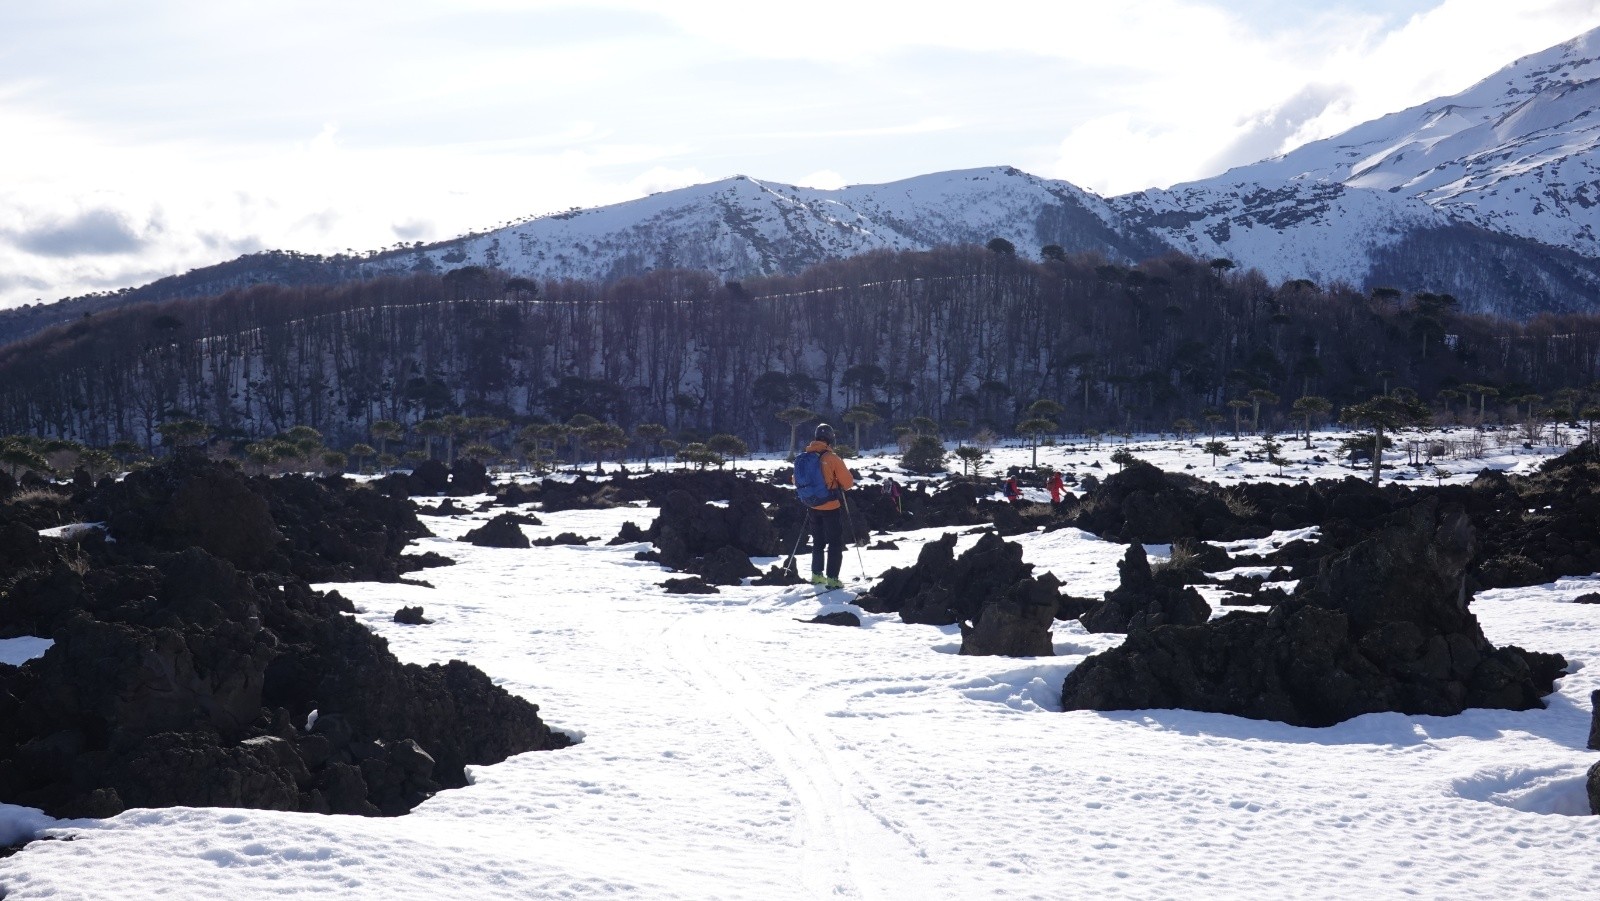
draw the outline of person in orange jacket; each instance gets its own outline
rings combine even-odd
[[[1058,471],[1052,471],[1046,483],[1046,487],[1050,492],[1052,504],[1059,504],[1065,487],[1063,478]]]
[[[811,508],[812,556],[811,583],[830,589],[842,588],[843,584],[839,577],[844,551],[842,492],[854,487],[856,481],[842,460],[832,449],[836,436],[832,426],[823,422],[816,429],[814,439],[804,450],[819,453],[824,482],[834,494],[834,498]]]

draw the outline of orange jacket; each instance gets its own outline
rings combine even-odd
[[[840,457],[831,451],[831,447],[826,442],[814,440],[804,449],[808,452],[829,452],[821,454],[821,466],[825,485],[831,489],[836,488],[842,491],[853,488],[855,483],[852,475]],[[818,510],[837,510],[841,505],[840,500],[831,500],[812,508]]]

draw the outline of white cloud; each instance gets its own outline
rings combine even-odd
[[[833,170],[825,169],[814,172],[802,177],[796,181],[796,185],[823,190],[834,190],[845,187],[848,183],[843,176]]]
[[[629,188],[640,195],[647,195],[703,183],[709,180],[705,173],[697,168],[691,167],[675,169],[662,166],[655,166],[641,174],[629,182]]]

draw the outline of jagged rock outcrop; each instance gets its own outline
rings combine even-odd
[[[1121,581],[1117,588],[1107,593],[1104,602],[1081,616],[1080,621],[1089,632],[1125,633],[1165,625],[1195,625],[1206,622],[1212,609],[1193,587],[1159,581],[1153,574],[1142,544],[1131,544],[1118,566]]]
[[[196,547],[242,568],[260,568],[269,564],[283,539],[272,516],[268,498],[256,491],[236,468],[208,460],[197,451],[188,448],[167,465],[132,472],[97,495],[87,506],[88,518],[106,523],[109,531],[122,541],[166,551]]]
[[[232,465],[209,460],[190,450],[161,466],[133,472],[120,481],[105,481],[82,499],[82,518],[105,523],[108,531],[129,547],[123,557],[141,550],[176,551],[195,546],[244,569],[290,572],[308,581],[395,580],[402,574],[430,564],[428,560],[399,553],[411,540],[429,535],[410,502],[361,487],[341,477],[315,478],[294,475],[277,478],[247,478]]]
[[[396,623],[410,625],[423,625],[432,624],[433,620],[426,618],[424,614],[424,608],[420,606],[407,606],[397,610],[392,619]]]
[[[1566,665],[1561,656],[1490,646],[1469,609],[1465,570],[1475,548],[1474,530],[1464,508],[1429,498],[1392,515],[1387,526],[1356,545],[1322,560],[1317,575],[1303,583],[1292,599],[1267,613],[1236,612],[1200,626],[1164,626],[1131,632],[1124,645],[1090,657],[1066,678],[1062,692],[1063,709],[1185,708],[1313,726],[1328,725],[1374,711],[1451,715],[1469,707],[1538,708]]]
[[[1066,520],[1076,527],[1110,540],[1131,543],[1168,543],[1184,538],[1228,540],[1261,536],[1271,530],[1234,511],[1219,487],[1187,475],[1166,473],[1143,461],[1134,460],[1093,487]]]
[[[970,624],[964,621],[960,625],[962,641],[959,651],[960,655],[1028,657],[1053,655],[1051,628],[1055,619],[1060,595],[1059,585],[1052,575],[1015,582],[999,596],[986,603],[980,610],[976,622]]]
[[[1484,472],[1474,481],[1464,502],[1469,505],[1485,539],[1475,564],[1477,578],[1484,587],[1510,587],[1544,583],[1565,576],[1586,575],[1600,571],[1600,538],[1593,525],[1600,520],[1600,451],[1593,442],[1585,442],[1560,457],[1545,462],[1534,475],[1512,479],[1500,473]]]
[[[553,536],[548,536],[533,540],[531,545],[539,547],[566,546],[584,546],[599,539],[595,537],[585,537],[572,532],[563,532]]]
[[[515,516],[508,513],[502,513],[490,519],[483,525],[464,534],[459,540],[476,546],[502,548],[531,548],[531,542],[522,531]]]
[[[492,480],[483,464],[475,460],[460,458],[448,466],[435,459],[425,460],[410,470],[393,472],[373,481],[370,485],[380,493],[397,498],[446,495],[453,497],[460,497],[490,493],[493,489]]]
[[[738,584],[741,579],[759,574],[748,558],[752,556],[776,556],[779,552],[778,534],[762,505],[750,497],[738,497],[723,506],[698,501],[685,490],[673,490],[661,501],[660,514],[645,535],[657,548],[646,556],[672,569],[693,572],[719,584]]]
[[[957,536],[950,532],[923,547],[915,566],[890,569],[871,590],[856,601],[863,610],[876,613],[897,612],[904,622],[937,625],[962,624],[964,654],[1051,655],[1050,632],[1060,594],[1060,584],[1052,574],[1033,576],[1033,565],[1022,562],[1022,546],[987,531],[976,544],[958,558],[953,554]]]
[[[335,592],[316,592],[295,572],[320,553],[310,521],[317,509],[353,525],[363,510],[385,512],[385,497],[339,480],[245,480],[228,467],[190,456],[97,488],[73,513],[108,513],[109,533],[86,529],[69,540],[35,541],[0,564],[0,635],[34,634],[54,639],[49,651],[19,667],[0,668],[0,801],[38,807],[55,816],[110,816],[130,806],[215,805],[342,813],[401,814],[439,788],[465,785],[465,765],[493,763],[523,751],[562,747],[570,741],[540,720],[537,706],[512,696],[464,662],[424,667],[398,662],[382,639],[348,616],[352,606]],[[205,525],[207,498],[222,498],[250,509],[252,534],[274,538],[265,554],[240,546],[238,533],[185,546]],[[384,536],[367,547],[373,557],[347,570],[395,572],[400,541],[388,542],[389,526],[381,520],[353,533]],[[292,521],[274,522],[276,509],[295,513]],[[0,508],[0,532],[7,532],[8,511]]]

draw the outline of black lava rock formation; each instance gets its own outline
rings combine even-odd
[[[1097,484],[1064,521],[1109,540],[1127,543],[1169,543],[1181,539],[1231,540],[1264,536],[1272,529],[1253,520],[1241,500],[1230,504],[1222,489],[1191,476],[1164,472],[1145,462],[1136,460]]]
[[[110,525],[70,540],[19,541],[0,556],[0,637],[31,634],[55,640],[46,654],[19,667],[0,666],[0,799],[64,817],[113,815],[131,806],[210,805],[341,813],[400,815],[440,788],[463,786],[466,765],[492,763],[524,751],[563,747],[570,741],[541,722],[537,706],[509,694],[462,661],[424,667],[399,662],[382,639],[346,615],[353,609],[337,592],[314,592],[306,579],[334,572],[393,579],[406,534],[424,534],[407,504],[338,479],[245,479],[230,467],[185,454],[179,459],[95,488],[72,512]],[[0,507],[0,536],[17,533],[8,507]],[[329,541],[323,526],[347,530],[348,546]]]
[[[410,541],[432,534],[419,522],[411,503],[362,487],[340,477],[317,479],[301,476],[246,478],[234,468],[189,451],[164,465],[130,473],[120,481],[105,480],[78,505],[82,519],[106,523],[109,533],[128,546],[128,555],[144,550],[172,552],[196,546],[245,570],[289,572],[307,581],[394,580],[401,574],[426,566],[427,561],[399,554]]]
[[[1142,545],[1132,543],[1118,565],[1120,585],[1106,594],[1105,601],[1081,616],[1080,621],[1089,632],[1126,633],[1168,624],[1177,625],[1198,625],[1208,620],[1212,609],[1195,589],[1181,584],[1181,577],[1170,582],[1157,579],[1152,571]]]
[[[1469,707],[1536,709],[1567,665],[1561,656],[1490,646],[1469,609],[1465,572],[1477,545],[1466,509],[1429,498],[1392,515],[1386,527],[1344,551],[1323,559],[1314,578],[1304,581],[1293,597],[1267,613],[1237,612],[1198,626],[1159,626],[1130,633],[1124,645],[1090,657],[1066,678],[1062,692],[1063,710],[1178,708],[1224,713],[1307,726],[1324,726],[1375,711],[1449,716]]]
[[[720,594],[720,589],[716,586],[697,576],[686,577],[667,580],[662,584],[667,594]]]
[[[897,612],[904,622],[937,625],[961,624],[964,654],[1001,654],[1009,656],[1041,656],[1051,654],[1050,633],[1060,595],[1060,584],[1051,573],[1034,577],[1032,564],[1022,562],[1022,546],[987,531],[976,545],[957,558],[954,554],[956,535],[949,533],[923,547],[915,566],[888,570],[874,588],[856,601],[862,609],[876,613]]]
[[[469,531],[458,540],[472,544],[476,546],[502,548],[529,548],[532,544],[518,525],[517,517],[509,513],[502,513],[487,521],[483,526]]]
[[[394,623],[410,625],[423,625],[432,624],[434,620],[428,619],[424,616],[424,608],[420,606],[409,606],[398,609],[393,617]]]
[[[859,616],[849,610],[842,610],[819,615],[811,619],[800,621],[810,624],[823,624],[827,625],[859,627],[861,623]]]
[[[541,547],[564,546],[585,546],[590,543],[599,540],[597,537],[590,537],[580,536],[572,532],[563,532],[553,536],[543,537],[532,541],[533,546]]]
[[[724,507],[697,500],[686,491],[674,490],[660,502],[660,514],[645,535],[657,549],[644,555],[674,570],[692,572],[718,584],[737,584],[744,578],[759,574],[748,558],[752,556],[776,556],[779,552],[779,539],[771,520],[760,503],[747,496],[735,498]]]

